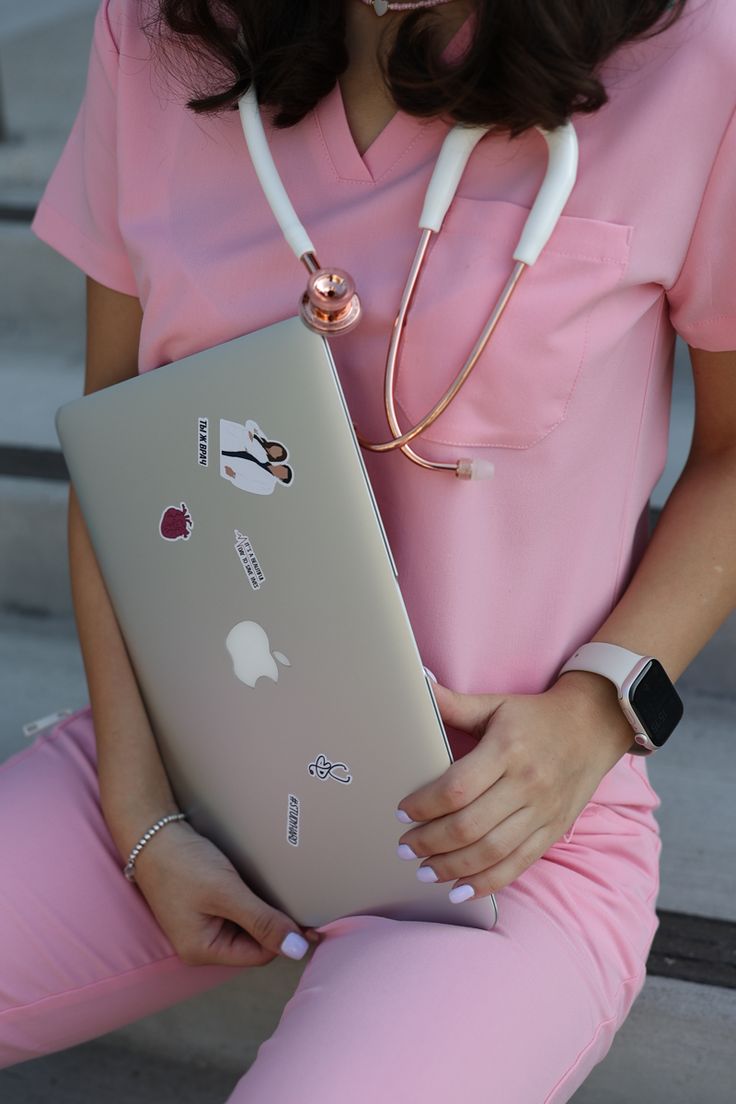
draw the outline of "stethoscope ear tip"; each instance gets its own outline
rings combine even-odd
[[[481,458],[466,459],[458,460],[456,471],[457,478],[474,481],[487,480],[493,478],[495,470],[493,463]]]

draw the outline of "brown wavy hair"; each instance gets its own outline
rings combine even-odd
[[[380,68],[393,101],[402,112],[421,117],[441,117],[465,124],[493,125],[515,137],[536,124],[552,130],[576,112],[593,113],[609,100],[597,70],[618,47],[636,39],[650,38],[669,28],[681,15],[688,0],[476,0],[476,34],[458,62],[443,65],[437,29],[438,13],[432,9],[414,10],[385,30],[395,36]],[[140,25],[169,69],[192,94],[185,105],[195,113],[214,114],[237,108],[237,101],[254,79],[260,103],[274,108],[273,124],[281,129],[298,123],[333,87],[349,62],[345,41],[345,0],[143,0],[153,11]]]

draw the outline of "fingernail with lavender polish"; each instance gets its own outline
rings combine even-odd
[[[398,809],[395,811],[395,815],[398,820],[403,823],[408,824],[414,823],[411,818],[402,809]]]
[[[397,854],[401,859],[408,860],[416,860],[418,857],[408,845],[404,844],[397,845]]]
[[[455,888],[449,892],[449,898],[452,903],[460,903],[474,896],[475,891],[472,886],[466,884]]]
[[[305,955],[309,948],[309,942],[297,933],[293,932],[285,937],[280,946],[281,952],[288,957],[299,960]]]
[[[432,883],[438,881],[438,877],[435,871],[429,866],[420,866],[416,872],[416,876],[419,881],[425,883]]]

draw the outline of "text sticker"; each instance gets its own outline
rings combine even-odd
[[[198,465],[208,467],[208,419],[200,417],[197,422],[198,452]]]
[[[295,846],[299,846],[299,831],[300,801],[294,794],[288,794],[287,819],[287,840],[290,845]]]
[[[247,578],[253,590],[258,591],[265,581],[265,576],[248,537],[236,529],[234,533],[234,547]]]

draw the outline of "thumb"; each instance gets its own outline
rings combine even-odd
[[[447,724],[456,729],[474,734],[485,727],[490,717],[505,699],[502,695],[488,694],[466,694],[452,690],[434,681],[432,687],[442,719]]]
[[[247,884],[241,881],[238,892],[222,910],[222,915],[236,923],[246,931],[265,950],[294,959],[302,959],[314,940],[308,941],[294,920],[279,910],[270,906],[253,892]]]

